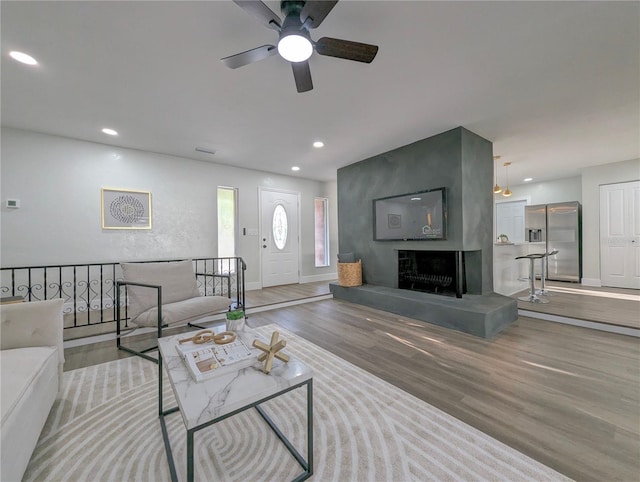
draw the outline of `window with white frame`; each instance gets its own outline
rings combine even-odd
[[[322,267],[329,266],[329,243],[328,220],[328,198],[314,198],[314,223],[315,245],[315,267]]]
[[[218,257],[232,257],[236,256],[237,224],[237,188],[219,186],[217,189],[217,210],[218,228],[217,232],[218,240]]]

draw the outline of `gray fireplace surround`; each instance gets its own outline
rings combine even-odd
[[[366,284],[359,287],[342,287],[335,282],[329,284],[334,298],[371,307],[467,333],[484,338],[491,338],[511,323],[517,318],[517,301],[495,293],[480,295],[466,294],[460,298]]]
[[[442,133],[344,167],[338,170],[337,183],[338,203],[338,239],[340,252],[352,252],[362,260],[363,285],[359,287],[341,287],[336,282],[329,285],[334,298],[364,305],[489,339],[517,319],[517,301],[493,292],[493,148],[491,142],[461,127]],[[447,240],[408,240],[376,241],[373,234],[373,199],[418,192],[442,187],[446,188],[446,206]],[[463,296],[430,293],[427,285],[422,292],[399,287],[398,254],[409,250],[451,252],[462,253],[464,261]]]

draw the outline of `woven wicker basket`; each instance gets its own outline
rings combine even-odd
[[[338,282],[340,286],[347,287],[362,286],[362,264],[360,259],[356,262],[352,263],[337,263],[338,271]]]

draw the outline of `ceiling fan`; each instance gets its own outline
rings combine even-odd
[[[314,1],[284,0],[280,2],[281,10],[285,18],[284,21],[260,0],[233,0],[242,9],[258,18],[263,25],[280,33],[277,46],[265,45],[221,59],[225,66],[234,69],[264,59],[278,53],[291,63],[298,93],[313,90],[313,85],[308,60],[314,50],[321,55],[368,63],[372,62],[378,52],[378,46],[333,38],[324,37],[315,42],[310,37],[309,30],[318,27],[338,1]]]

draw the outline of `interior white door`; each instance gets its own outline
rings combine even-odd
[[[262,287],[275,286],[299,282],[299,216],[298,211],[299,195],[294,193],[262,189],[260,195],[261,203],[261,255]]]
[[[630,182],[600,186],[600,242],[601,282],[603,286],[640,289],[640,181]]]

